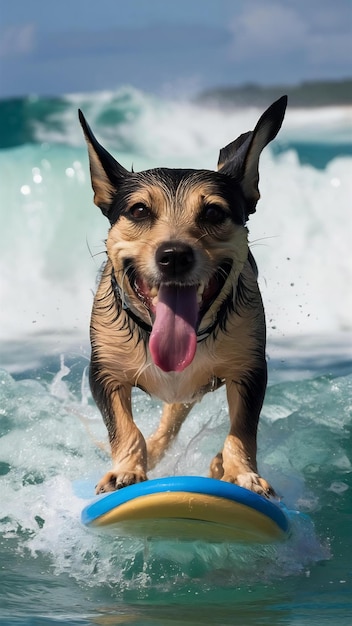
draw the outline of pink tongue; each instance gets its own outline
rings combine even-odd
[[[195,329],[198,316],[197,293],[197,287],[183,287],[167,286],[162,284],[159,289],[156,316],[150,338],[149,346],[153,362],[164,371],[183,371],[193,360],[197,344],[196,333]]]

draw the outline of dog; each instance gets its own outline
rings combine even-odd
[[[284,96],[271,105],[260,118],[254,130],[243,134],[220,151],[218,171],[159,168],[138,172],[125,170],[98,142],[80,110],[79,117],[87,143],[94,201],[111,223],[106,243],[107,259],[94,300],[90,325],[91,345],[90,384],[93,397],[102,414],[109,436],[113,466],[98,483],[96,493],[110,492],[147,479],[147,471],[155,466],[173,441],[194,404],[206,393],[226,385],[230,427],[222,451],[216,454],[210,465],[210,476],[239,485],[267,497],[276,494],[270,484],[258,474],[256,458],[257,427],[267,382],[265,315],[257,280],[257,266],[248,245],[247,219],[255,212],[259,194],[259,157],[264,147],[275,138],[282,124],[288,99]],[[158,429],[146,441],[133,419],[131,401],[132,387],[137,387],[165,402]]]

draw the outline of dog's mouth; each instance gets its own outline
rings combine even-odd
[[[164,371],[183,371],[193,360],[197,345],[197,331],[204,316],[219,296],[232,269],[232,261],[224,261],[207,283],[203,282],[191,285],[176,283],[161,283],[157,285],[149,285],[130,265],[127,270],[127,274],[131,287],[138,298],[148,310],[153,321],[152,331],[150,336],[149,347],[153,362]]]

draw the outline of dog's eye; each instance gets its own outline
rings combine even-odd
[[[211,204],[204,206],[201,215],[201,220],[210,224],[218,225],[224,222],[228,217],[228,215],[224,208],[216,204]]]
[[[138,203],[134,205],[133,205],[129,211],[129,214],[134,220],[139,221],[144,220],[150,217],[151,213],[150,209],[145,205],[142,203]]]

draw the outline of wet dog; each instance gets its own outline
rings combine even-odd
[[[90,383],[93,396],[101,412],[107,428],[111,447],[113,467],[97,484],[97,493],[112,491],[147,479],[147,470],[155,466],[179,431],[192,406],[206,393],[226,384],[230,426],[222,451],[216,454],[210,466],[210,476],[237,484],[267,496],[273,493],[272,487],[258,474],[256,459],[257,426],[267,384],[265,316],[257,281],[257,267],[248,246],[247,222],[249,215],[255,212],[258,199],[258,165],[261,151],[279,133],[288,99],[283,96],[266,110],[253,130],[243,134],[220,151],[218,171],[158,168],[137,173],[127,171],[98,143],[81,112],[79,116],[88,146],[94,201],[111,223],[106,243],[107,259],[95,297],[91,320],[91,346]],[[165,402],[160,425],[147,442],[133,420],[130,395],[135,386]]]

